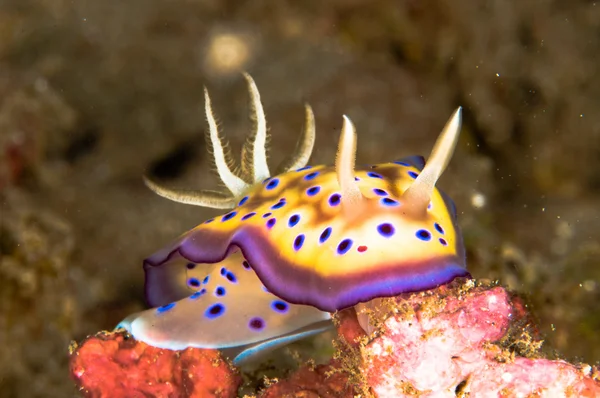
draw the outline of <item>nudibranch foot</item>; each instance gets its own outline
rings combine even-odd
[[[170,276],[172,280],[163,280],[164,285],[170,287],[163,291],[164,295],[153,303],[161,302],[160,306],[127,317],[116,327],[126,329],[135,339],[156,347],[177,350],[193,347],[222,350],[233,359],[234,364],[238,365],[254,359],[263,353],[289,343],[324,331],[333,327],[330,314],[309,306],[291,304],[268,291],[240,253],[236,252],[227,257],[225,261],[212,265],[191,263],[177,256],[164,266],[174,271],[162,277]],[[177,300],[167,303],[165,298]]]

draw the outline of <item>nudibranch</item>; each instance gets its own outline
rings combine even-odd
[[[348,117],[344,116],[335,165],[306,166],[315,141],[314,117],[310,107],[306,106],[306,125],[294,155],[271,176],[266,154],[267,128],[259,93],[253,80],[246,74],[256,126],[243,148],[241,168],[236,168],[224,140],[219,134],[208,94],[205,89],[205,107],[209,128],[207,136],[219,177],[229,192],[172,190],[146,179],[147,185],[159,195],[177,202],[228,210],[225,214],[210,219],[185,233],[171,244],[145,260],[146,298],[150,305],[159,307],[128,318],[122,323],[136,338],[164,347],[196,346],[237,349],[242,360],[265,348],[325,330],[332,312],[353,306],[362,306],[373,299],[398,295],[405,292],[427,290],[469,274],[466,269],[464,248],[453,201],[435,186],[453,154],[460,133],[461,109],[455,111],[443,129],[426,164],[421,156],[413,156],[386,163],[356,167],[355,160],[357,138],[355,128]],[[207,273],[209,285],[198,284],[201,275],[191,276],[191,270]],[[284,303],[286,314],[274,310],[275,303]],[[228,295],[218,293],[219,286],[226,290]],[[189,296],[190,283],[197,290]],[[256,336],[258,324],[263,334]]]

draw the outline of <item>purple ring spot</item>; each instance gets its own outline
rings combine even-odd
[[[238,206],[241,206],[245,204],[249,198],[250,197],[246,196],[244,197],[239,201]]]
[[[440,234],[444,234],[444,231],[440,224],[436,223],[434,223],[434,227]]]
[[[194,300],[200,297],[206,293],[206,288],[205,290],[204,288],[199,291],[196,292],[189,297],[190,299]]]
[[[308,181],[313,179],[320,173],[318,172],[312,172],[308,174],[303,178]]]
[[[207,284],[209,280],[209,275],[207,275],[203,280],[203,284]]]
[[[294,170],[297,172],[298,172],[310,169],[313,167],[311,166],[307,166]]]
[[[189,261],[186,265],[187,269],[190,270],[194,269],[196,267],[196,263],[190,262]]]
[[[383,176],[378,173],[374,172],[368,172],[367,175],[372,178],[376,178],[383,179]]]
[[[395,200],[388,197],[385,197],[381,199],[381,203],[386,206],[394,207],[399,205],[399,202]]]
[[[387,196],[388,194],[385,190],[378,188],[374,188],[373,190],[376,195],[381,196]]]
[[[225,307],[224,305],[220,303],[216,303],[209,307],[205,312],[205,317],[211,319],[217,318],[218,317],[222,315],[225,311]]]
[[[289,308],[289,305],[285,302],[281,300],[276,300],[272,302],[271,306],[273,310],[279,313],[284,313],[288,312]]]
[[[225,295],[226,293],[225,287],[219,286],[215,289],[215,294],[217,297],[221,297]]]
[[[167,311],[173,308],[176,304],[175,302],[172,302],[163,306],[158,307],[157,309],[157,313],[162,313]]]
[[[256,331],[260,331],[260,330],[264,329],[265,325],[265,321],[261,318],[259,317],[255,317],[250,320],[248,324],[249,328]]]
[[[200,286],[201,282],[196,278],[192,278],[194,277],[188,279],[188,285],[193,288],[196,288]]]
[[[286,202],[284,198],[282,198],[275,204],[271,206],[271,209],[276,210],[274,209],[278,209],[284,206],[285,206]]]
[[[220,272],[220,273],[223,277],[225,275],[227,271],[225,267],[221,267]]]
[[[315,186],[308,189],[307,188],[306,194],[309,196],[313,196],[319,193],[320,192],[320,188],[319,186]]]
[[[416,235],[420,240],[427,241],[431,240],[431,233],[428,231],[424,229],[423,229],[416,231]]]
[[[353,243],[351,239],[345,239],[341,241],[337,248],[337,252],[342,255],[349,251],[352,246],[352,242]]]
[[[244,221],[256,215],[256,213],[254,212],[250,212],[252,213],[249,213],[245,215],[240,219],[243,221]]]
[[[205,224],[208,224],[214,221],[214,218],[212,218],[207,220],[203,223]]]
[[[300,234],[295,238],[293,246],[294,248],[294,250],[298,251],[302,246],[304,242],[305,238],[305,236],[304,234]]]
[[[262,218],[263,216],[263,218],[267,218],[271,216],[273,214],[270,212],[266,212],[268,213],[263,214]]]
[[[246,270],[250,270],[251,268],[251,267],[247,260],[244,260],[242,264],[243,266]]]
[[[300,216],[296,214],[294,214],[289,218],[288,223],[289,227],[293,227],[298,224],[298,223],[300,220]]]
[[[267,222],[266,224],[267,228],[271,229],[275,224],[276,223],[276,219],[274,218],[270,218]]]
[[[407,167],[410,167],[410,164],[406,162],[400,161],[396,161],[392,162],[395,163],[395,164]]]
[[[228,271],[225,276],[227,280],[231,282],[232,283],[237,283],[237,279],[234,274],[230,271]]]
[[[229,213],[228,213],[223,216],[222,215],[221,221],[223,222],[227,221],[231,219],[237,215],[237,212],[233,211]]]
[[[418,175],[417,173],[413,171],[409,171],[408,174],[411,178],[415,179],[419,176]]]
[[[330,206],[336,206],[340,204],[341,200],[341,196],[339,193],[335,193],[330,196],[328,201]]]
[[[444,246],[447,246],[447,241],[443,238],[439,238],[439,242]]]
[[[273,178],[266,184],[266,188],[267,190],[271,190],[277,187],[279,183],[279,179],[277,178]]]
[[[379,225],[378,224],[377,229],[380,235],[386,238],[388,238],[394,235],[395,231],[395,229],[393,225],[389,223],[383,223]]]
[[[332,228],[331,227],[327,227],[321,234],[319,238],[319,242],[322,243],[323,243],[330,237],[332,232]]]

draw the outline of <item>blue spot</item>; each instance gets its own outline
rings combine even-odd
[[[403,166],[408,167],[410,167],[410,164],[406,162],[400,161],[394,161],[393,163]]]
[[[427,207],[427,209],[431,209],[433,206],[432,207],[432,202],[430,202]]]
[[[189,298],[194,300],[197,299],[206,293],[206,288],[205,290],[204,288],[199,291],[196,292],[189,297]]]
[[[289,309],[289,305],[285,302],[280,300],[276,300],[272,302],[271,307],[274,311],[281,313],[286,313]]]
[[[304,234],[300,234],[295,238],[294,243],[293,245],[295,250],[297,251],[301,248],[303,244],[305,239],[305,235]]]
[[[190,262],[186,264],[187,269],[191,270],[195,268],[196,264],[192,262]]]
[[[389,206],[394,207],[399,205],[399,202],[393,199],[386,197],[385,197],[381,199],[381,203],[386,206]]]
[[[247,202],[248,198],[248,196],[246,196],[242,198],[238,204],[238,206],[242,206],[243,205]]]
[[[157,313],[162,313],[167,311],[173,308],[176,304],[177,303],[174,302],[167,304],[163,306],[157,308]]]
[[[311,166],[307,166],[300,168],[294,171],[298,172],[310,169],[313,167]]]
[[[218,317],[222,315],[225,311],[225,307],[223,304],[217,303],[209,307],[205,312],[205,317],[211,319],[217,318]]]
[[[392,224],[388,223],[383,223],[379,225],[378,224],[377,229],[380,235],[387,238],[391,237],[395,233],[395,229]]]
[[[422,229],[420,230],[418,230],[416,234],[417,238],[418,238],[424,241],[429,241],[431,238],[431,234],[429,231]]]
[[[263,214],[262,218],[263,216],[263,218],[267,218],[271,216],[273,214],[270,212],[266,212],[268,213]]]
[[[267,222],[266,224],[267,228],[271,229],[275,224],[276,223],[276,219],[274,218],[270,218]]]
[[[266,188],[267,190],[271,190],[277,187],[279,183],[279,179],[275,178],[273,179],[272,179],[267,183]]]
[[[203,284],[207,284],[209,280],[209,275],[207,275],[203,280]]]
[[[188,284],[189,286],[195,288],[200,286],[200,281],[196,278],[192,278],[194,277],[190,278],[189,277]]]
[[[319,173],[320,172],[312,172],[308,174],[303,178],[308,181],[309,180],[311,180],[315,178]]]
[[[227,280],[228,280],[233,283],[237,283],[237,277],[236,279],[235,274],[230,271],[228,272],[227,272],[225,276],[226,276]]]
[[[337,193],[335,193],[330,196],[328,201],[331,207],[332,206],[338,206],[341,200],[341,195]]]
[[[367,175],[372,178],[376,178],[383,179],[383,176],[377,173],[373,172],[368,172]]]
[[[221,297],[225,295],[226,293],[225,287],[219,286],[215,289],[215,295],[219,297]]]
[[[351,239],[345,239],[338,245],[337,250],[338,254],[342,254],[342,255],[349,251],[352,246],[352,242],[353,243]]]
[[[439,242],[444,246],[447,246],[447,241],[445,239],[441,238],[439,238]]]
[[[227,221],[231,219],[237,215],[237,212],[233,211],[229,213],[228,213],[222,217],[221,221],[223,222]]]
[[[225,267],[223,267],[220,269],[220,273],[223,277],[225,275],[227,271]]]
[[[296,214],[294,215],[293,215],[289,218],[288,223],[289,227],[293,227],[298,224],[298,223],[300,220],[300,216]]]
[[[409,171],[408,174],[408,175],[414,179],[415,179],[419,176],[418,175],[417,173],[413,171]]]
[[[265,323],[263,319],[259,317],[255,317],[250,320],[248,324],[249,328],[256,331],[259,331],[265,328]]]
[[[205,224],[208,224],[214,221],[214,218],[212,218],[207,220],[203,223]]]
[[[313,196],[320,192],[320,188],[319,186],[315,186],[310,188],[309,188],[306,192],[308,196]]]
[[[355,181],[359,181],[361,180],[357,177],[355,177]]]
[[[440,224],[436,223],[434,223],[434,226],[437,231],[441,234],[444,234],[444,231]]]
[[[266,292],[266,293],[270,293],[270,292],[263,284],[262,289],[262,290]]]
[[[271,209],[278,209],[284,206],[285,206],[286,202],[283,198],[279,200],[275,205],[271,206]]]
[[[320,243],[324,243],[331,235],[332,229],[331,227],[327,227],[321,234],[319,238]]]
[[[244,260],[242,264],[243,266],[246,270],[250,270],[251,268],[251,267],[247,260]]]
[[[385,190],[378,188],[374,188],[373,190],[376,195],[381,196],[387,196],[388,194]]]
[[[252,217],[257,214],[254,212],[250,212],[252,213],[249,213],[245,215],[240,219],[243,221],[244,221]]]

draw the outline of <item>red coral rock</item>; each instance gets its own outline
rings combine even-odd
[[[125,333],[100,333],[87,339],[79,347],[72,349],[70,368],[71,374],[79,388],[86,397],[102,398],[166,397],[170,398],[235,397],[241,381],[240,376],[223,360],[217,351],[190,348],[182,351],[174,351],[155,348],[127,337]]]
[[[502,287],[473,287],[472,281],[462,286],[446,286],[426,292],[403,295],[396,298],[395,314],[385,320],[381,334],[363,346],[357,359],[357,370],[366,380],[367,388],[378,397],[406,397],[422,394],[439,397],[454,397],[468,392],[473,396],[514,396],[585,397],[600,396],[600,384],[592,378],[593,368],[586,365],[578,367],[563,361],[554,361],[540,358],[539,348],[541,344],[529,332],[530,328],[521,301],[515,300]],[[518,356],[519,352],[526,353],[530,358]]]

